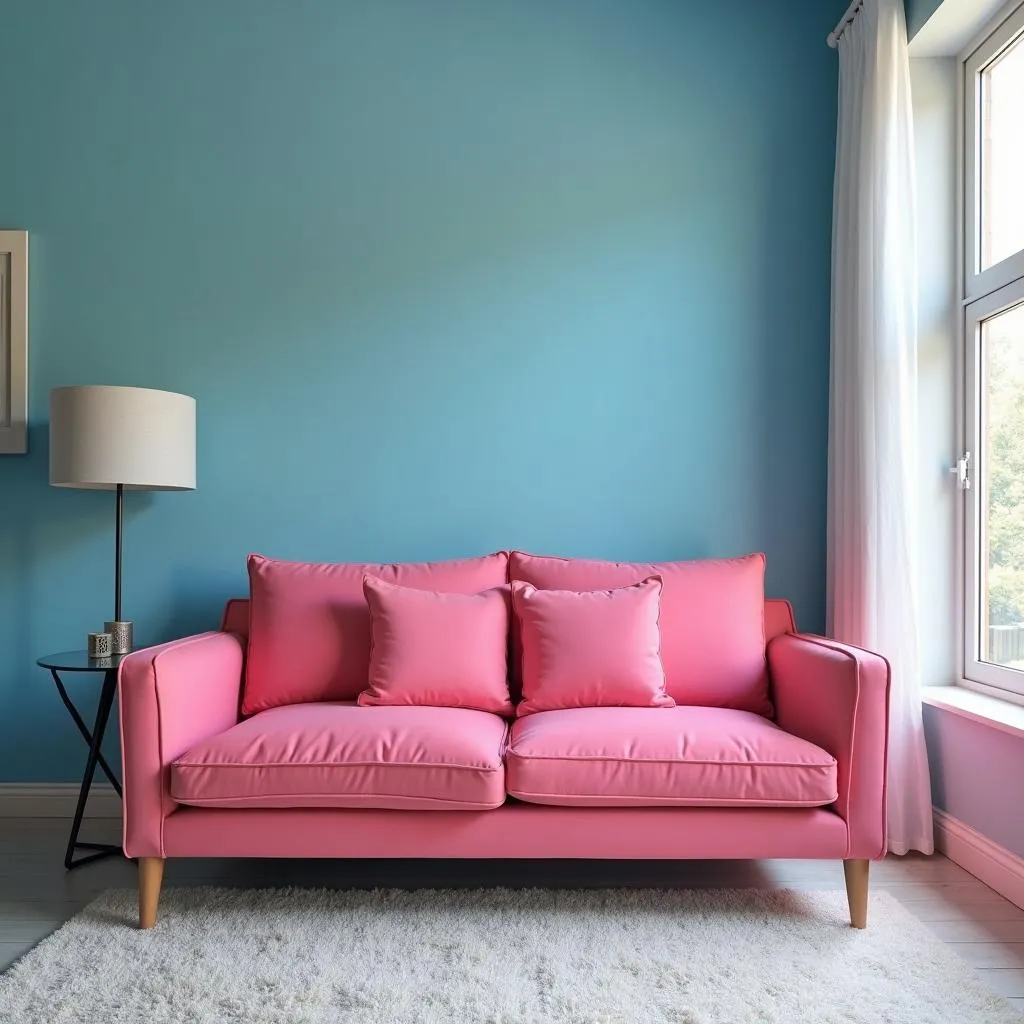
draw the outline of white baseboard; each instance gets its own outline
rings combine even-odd
[[[938,808],[933,808],[936,849],[1018,907],[1024,908],[1024,859],[989,839],[961,821]]]
[[[79,783],[40,784],[28,783],[18,784],[0,783],[0,818],[73,818],[79,793]],[[96,783],[92,786],[84,817],[94,819],[120,819],[122,814],[121,800],[109,784]]]

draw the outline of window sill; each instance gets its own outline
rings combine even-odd
[[[1018,737],[1024,738],[1024,707],[1006,700],[973,691],[958,685],[924,687],[922,691],[923,703],[989,726]]]

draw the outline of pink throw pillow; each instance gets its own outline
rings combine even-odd
[[[537,589],[529,583],[512,582],[513,606],[521,631],[523,698],[516,711],[520,716],[542,711],[596,706],[673,707],[675,703],[665,692],[665,676],[660,655],[659,611],[662,581],[656,576],[634,585],[616,589],[585,592]]]
[[[667,682],[666,691],[678,704],[730,708],[771,716],[764,632],[764,591],[765,555],[753,554],[736,558],[656,563],[626,563],[539,556],[513,551],[510,556],[510,581],[525,581],[540,589],[591,590],[625,586],[655,575],[663,580],[660,623],[662,638],[661,654]],[[512,620],[512,667],[518,670],[518,622]]]
[[[507,716],[514,714],[508,690],[507,645],[509,618],[509,587],[505,586],[472,595],[450,594],[412,589],[365,576],[363,587],[372,622],[369,685],[358,697],[359,705],[420,705],[469,708]]]
[[[371,636],[370,614],[363,591],[363,577],[369,575],[404,586],[445,593],[473,594],[507,584],[508,554],[500,552],[482,557],[432,563],[385,564],[288,562],[251,554],[248,561],[250,581],[250,628],[242,711],[246,716],[276,706],[319,701],[355,700],[368,683]]]

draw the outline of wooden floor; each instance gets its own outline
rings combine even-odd
[[[164,885],[219,885],[245,887],[296,885],[344,887],[545,886],[786,887],[800,889],[843,889],[841,863],[805,861],[717,862],[432,862],[246,861],[168,861]],[[872,864],[872,888],[887,890],[978,971],[988,985],[1024,1009],[1024,913],[946,858],[913,855]],[[0,970],[6,967],[108,887],[135,887],[135,864],[115,857],[65,873],[62,863],[68,824],[60,819],[0,819]],[[89,822],[82,836],[104,841],[117,839],[117,822]]]

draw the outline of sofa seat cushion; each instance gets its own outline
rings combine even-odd
[[[755,713],[729,709],[683,706],[672,708],[581,708],[540,712],[515,721],[506,758],[508,794],[527,802],[560,805],[621,806],[663,805],[782,807],[826,806],[837,800],[837,765],[834,757],[812,743],[792,735]]]
[[[347,807],[481,810],[501,806],[505,797],[503,759],[508,726],[496,715],[464,708],[391,706],[362,708],[353,704],[316,702],[266,710],[191,748],[171,764],[170,793],[178,803],[220,807]]]

